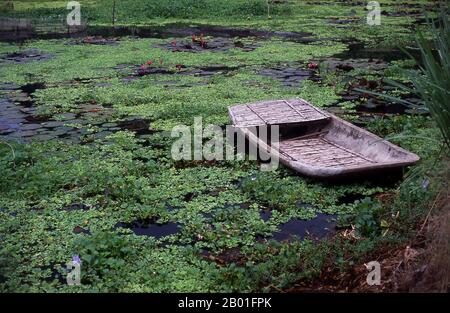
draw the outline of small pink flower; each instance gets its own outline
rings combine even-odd
[[[308,66],[309,69],[316,69],[320,66],[316,63],[309,63]]]

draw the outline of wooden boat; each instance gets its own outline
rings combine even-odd
[[[334,177],[357,173],[376,172],[385,169],[399,168],[413,164],[419,160],[418,156],[395,145],[371,133],[318,108],[301,99],[266,101],[233,106],[229,108],[229,114],[235,127],[249,139],[250,143],[257,144],[279,158],[280,162],[304,175],[315,177]],[[273,125],[279,125],[280,139],[277,144],[266,143],[260,140],[253,129]]]

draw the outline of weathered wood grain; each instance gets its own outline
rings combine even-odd
[[[278,125],[291,126],[294,130],[300,126],[308,126],[306,133],[302,133],[293,138],[283,139],[276,145],[272,144],[272,155],[278,157],[282,163],[305,175],[317,177],[333,177],[354,173],[406,166],[413,164],[419,160],[418,156],[395,145],[371,133],[322,110],[318,109],[302,99],[265,101],[248,104],[233,106],[229,108],[229,114],[234,124],[252,143],[263,144],[255,134],[250,131],[248,127]]]

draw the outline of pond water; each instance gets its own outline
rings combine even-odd
[[[43,141],[55,139],[84,144],[91,139],[103,138],[119,130],[128,130],[140,135],[149,135],[155,133],[150,128],[151,120],[138,117],[129,117],[123,120],[111,121],[114,112],[113,108],[88,103],[80,105],[78,112],[65,112],[58,114],[58,118],[39,116],[33,97],[34,92],[47,86],[39,83],[20,86],[10,83],[1,83],[0,88],[0,138],[26,142],[34,140]],[[309,33],[277,32],[209,26],[190,26],[179,24],[174,24],[161,27],[89,27],[82,32],[74,34],[61,33],[57,34],[30,34],[31,38],[42,39],[75,37],[68,45],[90,44],[95,45],[119,45],[121,36],[135,36],[139,38],[183,38],[192,36],[192,40],[184,39],[171,41],[155,46],[176,52],[224,52],[233,48],[251,52],[258,47],[258,42],[254,39],[265,40],[275,37],[302,43],[310,43],[315,41]],[[389,61],[406,58],[402,51],[372,49],[357,41],[350,41],[348,50],[320,61],[322,66],[328,71],[338,71],[344,73],[357,69],[367,69],[379,72],[386,69]],[[196,84],[208,84],[210,78],[217,74],[224,75],[247,66],[231,67],[219,64],[194,67],[187,67],[181,64],[175,70],[162,65],[143,68],[138,64],[122,64],[114,68],[122,75],[122,81],[126,83],[148,75],[165,75],[173,77],[177,75],[198,76],[206,79],[201,82],[196,82],[184,87],[192,87]],[[335,224],[333,220],[334,216],[321,214],[309,221],[294,219],[279,226],[279,231],[275,232],[271,238],[281,241],[289,240],[295,236],[302,238],[308,237],[321,238],[333,232]],[[258,68],[257,74],[277,80],[284,86],[298,88],[303,80],[310,80],[320,83],[322,78],[318,69],[308,68],[308,64],[303,62],[289,62],[277,64],[266,68]],[[180,225],[173,222],[158,224],[151,220],[137,220],[129,223],[120,222],[115,226],[130,229],[137,235],[151,236],[158,238],[177,233]],[[34,49],[30,49],[0,56],[0,63],[21,63],[47,61],[53,55]],[[357,112],[378,113],[405,113],[406,109],[403,105],[392,105],[382,100],[369,97],[366,102],[355,107]],[[340,109],[340,102],[360,100],[363,95],[349,88],[340,94],[341,98],[331,109]],[[360,80],[357,87],[372,89],[381,88],[386,91],[390,90],[374,81]],[[176,77],[156,82],[164,84],[169,88],[176,87]],[[266,222],[272,217],[271,211],[262,211],[260,216]],[[96,82],[95,86],[100,88],[112,86],[107,82]],[[89,231],[76,226],[74,233],[87,233]],[[70,206],[66,210],[84,210],[86,207]],[[93,132],[86,131],[90,124],[98,129]],[[207,35],[207,42],[203,43],[203,34]],[[81,80],[76,83],[92,83]],[[333,19],[332,23],[342,23]],[[77,127],[70,126],[74,124],[82,125]],[[8,37],[8,42],[15,39]],[[243,42],[238,38],[246,38]],[[349,199],[341,199],[345,203]],[[200,44],[198,35],[202,38]]]
[[[283,86],[290,87],[300,87],[302,81],[308,79],[314,80],[314,76],[315,72],[310,70],[305,69],[305,64],[294,64],[289,63],[285,64],[280,64],[279,66],[262,70],[258,73],[263,76],[269,77],[281,82]]]
[[[171,222],[166,223],[162,224],[155,223],[154,219],[150,219],[140,220],[139,219],[128,223],[124,222],[120,222],[115,225],[115,228],[126,228],[131,230],[135,235],[142,236],[151,236],[157,239],[178,233],[180,229],[179,225],[177,223]]]
[[[53,58],[53,54],[46,54],[36,49],[27,49],[29,50],[25,50],[18,52],[9,53],[0,57],[0,66],[3,62],[3,64],[8,64],[12,63],[17,64],[21,64],[36,61],[44,61],[49,60]]]
[[[331,215],[319,213],[315,218],[309,220],[293,219],[278,226],[279,230],[272,234],[274,235],[263,238],[267,240],[272,239],[279,241],[292,240],[294,236],[300,239],[308,238],[321,239],[329,235],[333,234],[336,224],[337,215]],[[259,215],[263,221],[267,223],[272,216],[271,210],[262,210]],[[308,205],[303,206],[306,208],[312,207]]]
[[[42,40],[49,39],[78,38],[89,36],[92,37],[115,37],[134,36],[140,38],[155,38],[164,39],[176,37],[187,37],[194,34],[199,36],[203,34],[210,36],[227,38],[242,37],[257,37],[261,39],[269,39],[273,37],[278,37],[286,40],[304,43],[309,43],[318,41],[312,37],[312,33],[300,32],[266,31],[265,30],[233,28],[220,26],[208,25],[201,25],[195,26],[177,23],[163,26],[88,26],[76,32],[69,33],[65,31],[53,32],[49,31],[44,33],[36,32],[34,28],[23,29],[19,31],[4,31],[0,30],[0,41],[11,42],[20,42],[31,39],[38,39]],[[95,41],[94,38],[93,44],[111,44],[111,41]]]
[[[81,104],[79,113],[63,112],[57,120],[43,116],[39,116],[32,96],[34,91],[45,88],[44,84],[29,86],[16,86],[4,82],[0,87],[0,136],[8,140],[16,140],[27,142],[32,140],[43,141],[54,139],[59,139],[77,143],[87,143],[107,136],[119,130],[131,130],[140,135],[147,135],[153,133],[150,129],[150,120],[138,118],[134,121],[109,123],[108,117],[115,113],[113,109],[90,104]],[[192,52],[214,51],[223,52],[234,47],[248,52],[258,47],[257,42],[242,41],[238,38],[250,38],[264,40],[274,37],[305,43],[314,41],[309,33],[267,31],[247,29],[238,29],[215,26],[191,26],[180,24],[172,24],[162,27],[117,27],[103,26],[89,27],[82,32],[75,34],[31,34],[32,38],[43,39],[59,36],[62,38],[75,37],[69,44],[82,44],[115,45],[120,43],[120,36],[136,36],[140,38],[169,38],[193,35],[192,41],[184,39],[160,45],[161,47],[177,52],[187,51]],[[179,63],[176,70],[161,65],[143,68],[138,64],[124,64],[115,67],[121,74],[123,83],[133,82],[146,75],[167,75],[167,79],[156,80],[154,84],[161,84],[168,88],[186,88],[209,84],[215,75],[224,75],[246,66],[230,67],[219,64],[200,67],[187,67]],[[356,121],[362,125],[371,119],[372,114],[427,114],[419,110],[412,111],[403,104],[394,104],[370,95],[363,94],[353,88],[359,88],[385,92],[392,87],[381,85],[375,81],[369,81],[362,79],[354,86],[349,87],[340,94],[341,98],[329,108],[331,112],[336,114],[347,113],[340,105],[348,101],[359,102],[354,109],[356,114],[366,114]],[[379,72],[387,68],[387,61],[407,58],[403,52],[390,49],[386,50],[367,48],[364,43],[353,40],[348,42],[349,50],[319,62],[327,70],[345,72],[356,69],[368,69]],[[307,64],[298,62],[282,64],[256,70],[258,74],[277,80],[285,87],[299,88],[304,80],[320,82],[322,78],[317,70],[308,69]],[[0,56],[0,63],[19,63],[47,61],[53,55],[34,49],[29,49]],[[177,84],[177,75],[202,77],[202,80],[183,85]],[[208,35],[207,44],[203,45],[198,43],[200,34]],[[418,99],[409,95],[406,100],[419,105]],[[98,131],[87,131],[88,123],[98,127]],[[97,82],[96,86],[101,88],[111,86],[106,82]],[[70,127],[66,124],[80,124],[81,128]],[[92,83],[89,81],[80,81],[79,83]]]
[[[176,125],[190,125],[195,116],[203,116],[205,125],[216,124],[224,130],[230,122],[226,107],[263,100],[301,97],[339,117],[383,137],[406,132],[429,135],[422,117],[397,115],[412,114],[407,106],[394,104],[358,90],[398,94],[384,79],[398,77],[402,67],[408,67],[406,54],[391,46],[411,40],[414,20],[420,16],[418,9],[411,14],[401,11],[404,4],[391,1],[383,4],[383,26],[367,28],[365,2],[348,0],[319,2],[308,1],[304,11],[298,6],[291,12],[273,13],[270,19],[256,7],[232,16],[196,13],[192,21],[181,17],[148,19],[143,13],[129,18],[136,8],[120,7],[117,23],[159,24],[164,26],[112,26],[100,15],[112,13],[92,4],[86,13],[90,23],[105,23],[101,26],[84,26],[77,29],[52,28],[40,29],[33,22],[6,32],[0,25],[0,77],[0,140],[7,183],[3,193],[8,196],[0,208],[7,239],[13,249],[21,252],[10,264],[23,263],[19,271],[0,274],[0,281],[9,290],[66,291],[65,263],[76,253],[86,262],[86,248],[108,246],[115,237],[121,240],[113,243],[132,249],[108,256],[86,272],[82,289],[146,289],[154,292],[177,289],[184,292],[270,290],[304,284],[285,277],[296,277],[299,266],[308,273],[310,263],[288,257],[284,251],[316,257],[312,252],[340,237],[351,225],[337,221],[358,201],[367,197],[387,205],[393,201],[404,169],[344,177],[339,180],[309,179],[284,166],[271,173],[259,173],[260,159],[235,162],[218,160],[173,160],[171,130]],[[111,257],[117,272],[128,273],[148,260],[152,273],[133,272],[125,282],[118,281],[120,275],[109,275]],[[395,137],[394,142],[414,151],[433,152],[413,138],[399,141]],[[282,139],[292,138],[315,127],[303,125],[291,132],[281,128]],[[14,230],[24,222],[31,225],[39,220],[31,236],[20,236],[23,232]],[[33,13],[34,17],[46,12],[66,11],[50,7]],[[416,103],[418,99],[406,92],[402,97]],[[286,1],[274,1],[272,5],[278,7],[287,5]],[[105,137],[127,131],[112,141]],[[298,244],[297,239],[312,241],[311,245]],[[213,21],[235,26],[206,25]],[[43,239],[39,246],[33,242],[35,238]],[[108,237],[91,236],[106,232]],[[210,139],[204,134],[203,145]]]
[[[368,59],[381,59],[387,62],[398,60],[407,59],[410,57],[402,51],[398,49],[376,48],[369,47],[364,43],[359,41],[353,40],[348,41],[343,41],[348,45],[348,49],[346,51],[336,54],[335,57],[341,59],[355,59],[359,58]],[[406,48],[407,52],[414,56],[419,56],[419,52],[417,50]]]
[[[310,220],[293,219],[279,226],[279,231],[275,232],[270,239],[274,239],[280,241],[291,240],[294,236],[300,239],[309,238],[317,239],[321,239],[327,236],[332,234],[335,228],[336,224],[336,215],[318,214],[317,217]]]

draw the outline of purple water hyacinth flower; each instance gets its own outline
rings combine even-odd
[[[74,255],[72,261],[72,262],[76,264],[81,265],[82,262],[79,256],[80,255]]]

